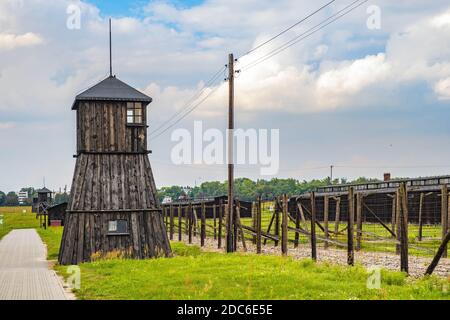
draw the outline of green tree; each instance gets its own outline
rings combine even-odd
[[[6,194],[2,191],[0,191],[0,206],[1,206],[5,205],[6,201]]]
[[[4,203],[8,206],[18,206],[19,204],[18,197],[16,193],[11,191],[6,196],[6,203]]]
[[[69,200],[69,195],[65,192],[63,193],[56,193],[54,201],[55,206],[56,205],[70,201]]]

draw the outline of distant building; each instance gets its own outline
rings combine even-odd
[[[21,192],[23,191],[17,193],[18,199],[19,204],[22,205],[26,204],[28,201],[29,196],[27,191],[25,191]]]
[[[172,203],[172,197],[169,196],[165,196],[162,202],[162,204],[168,204]]]

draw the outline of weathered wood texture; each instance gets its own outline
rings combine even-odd
[[[127,124],[127,102],[103,102],[99,101],[95,102],[86,102],[80,102],[77,112],[77,149],[78,153],[83,152],[146,152],[147,148],[146,121],[146,107],[143,108],[143,125],[131,125]]]
[[[140,259],[171,255],[171,250],[159,202],[156,196],[156,188],[150,163],[146,151],[146,128],[144,124],[137,126],[127,126],[125,102],[99,102],[81,102],[77,110],[77,147],[78,153],[71,191],[71,196],[68,204],[59,256],[59,261],[61,265],[76,264],[91,260],[93,255],[104,255],[113,251],[130,258]],[[127,229],[120,234],[109,232],[109,221],[125,220]],[[145,106],[144,109],[143,107],[145,124]]]

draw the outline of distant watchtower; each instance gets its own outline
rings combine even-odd
[[[40,227],[42,227],[46,228],[47,226],[48,209],[52,204],[52,191],[44,187],[44,188],[37,190],[37,194],[38,194],[36,207],[37,217],[39,218],[40,222]]]
[[[159,202],[156,195],[156,188],[148,156],[147,143],[147,106],[152,102],[151,98],[126,84],[112,75],[77,96],[71,109],[77,112],[77,159],[65,221],[65,226],[59,256],[59,263],[65,265],[89,261],[94,253],[104,254],[111,251],[120,251],[128,257],[140,259],[170,255],[171,251],[163,220]]]

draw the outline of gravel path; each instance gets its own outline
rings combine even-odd
[[[379,266],[389,270],[400,271],[400,257],[394,254],[382,252],[373,252],[361,251],[355,253],[355,262],[366,267],[375,266]],[[330,248],[326,250],[318,246],[317,251],[318,261],[346,265],[347,263],[347,252],[344,250],[334,249]],[[418,257],[409,255],[409,274],[413,277],[420,277],[424,275],[427,268],[431,262],[432,258]],[[311,250],[309,245],[302,244],[297,248],[290,247],[288,250],[288,255],[297,259],[307,258],[311,258]],[[446,259],[442,258],[435,270],[433,274],[443,277],[450,277],[450,259]],[[224,249],[217,249],[217,241],[212,238],[207,238],[203,250],[211,252],[224,252]],[[273,244],[262,246],[262,254],[273,255],[281,255],[281,246],[274,247]],[[255,246],[247,240],[247,252],[252,253],[256,252]],[[200,245],[200,237],[193,237],[193,245]],[[238,251],[243,252],[242,244],[238,243]],[[186,236],[183,242],[187,244]]]

